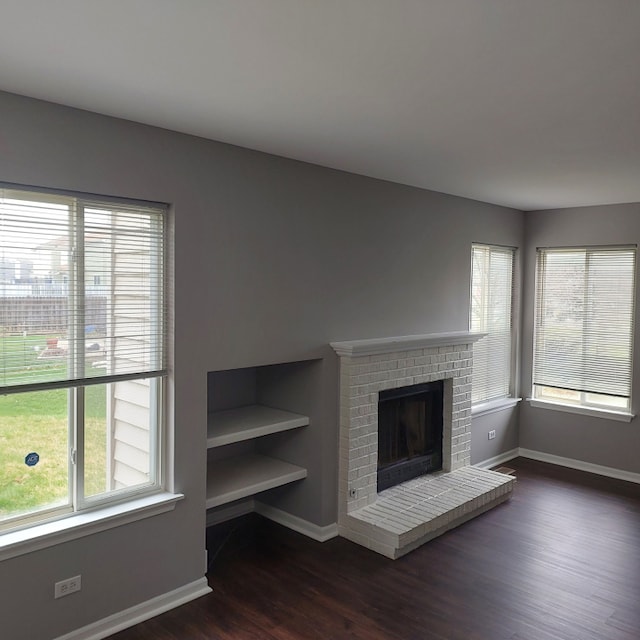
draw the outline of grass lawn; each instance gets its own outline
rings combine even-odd
[[[11,514],[16,514],[36,508],[64,504],[68,502],[69,447],[67,390],[63,389],[0,396],[0,520]],[[85,493],[92,496],[106,489],[106,388],[103,384],[86,387],[85,436],[85,455],[86,463]],[[10,353],[14,366],[10,372],[4,372],[5,383],[32,373],[35,379],[56,379],[65,373],[66,363],[58,361],[50,361],[44,364],[44,370],[38,370],[41,363],[37,358],[36,346],[43,348],[48,336],[0,337],[0,353]],[[30,467],[25,462],[25,457],[32,452],[38,453],[40,460],[37,465]]]

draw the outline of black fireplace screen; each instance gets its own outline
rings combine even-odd
[[[443,381],[438,381],[383,391],[379,393],[378,420],[378,492],[412,478],[442,469],[443,405]]]

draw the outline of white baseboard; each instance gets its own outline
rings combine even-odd
[[[473,465],[473,466],[484,469],[489,469],[495,466],[502,464],[511,460],[521,455],[518,448],[513,448],[515,449],[510,450],[481,462]]]
[[[107,617],[59,637],[55,640],[101,640],[118,632],[207,594],[213,590],[208,586],[206,577],[189,584]]]
[[[517,457],[521,457],[587,472],[595,474],[640,484],[640,473],[627,471],[587,462],[523,448],[516,448],[473,465],[480,468],[488,469],[511,460]]]
[[[586,462],[523,448],[519,448],[519,456],[539,461],[553,464],[608,477],[640,484],[640,473],[632,472],[609,467]]]
[[[324,542],[338,535],[337,522],[327,526],[319,526],[283,511],[255,500],[251,499],[229,507],[211,510],[207,511],[206,525],[211,526],[254,512],[264,517],[313,539],[320,542]]]
[[[309,537],[320,542],[324,542],[338,535],[338,528],[337,523],[325,526],[319,526],[283,511],[256,501],[255,512],[275,522]]]

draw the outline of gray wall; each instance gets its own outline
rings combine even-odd
[[[640,204],[634,204],[579,208],[527,213],[525,218],[524,293],[522,351],[522,393],[531,396],[531,380],[533,333],[533,303],[535,279],[535,253],[537,247],[554,246],[583,246],[611,244],[640,244]],[[523,401],[520,416],[520,446],[524,448],[586,462],[638,473],[640,469],[640,431],[636,420],[626,423],[532,407]],[[640,376],[635,374],[632,393],[632,413],[637,414],[640,409]],[[634,371],[638,372],[640,350],[635,348]],[[636,322],[635,345],[639,344],[640,323]]]
[[[495,457],[508,452],[512,452],[519,447],[519,406],[507,408],[482,415],[473,417],[472,421],[471,464],[483,463]],[[489,440],[488,435],[491,430],[496,432],[496,439]]]
[[[175,227],[175,323],[171,418],[174,426],[175,489],[187,497],[170,513],[3,562],[0,573],[2,636],[16,640],[39,640],[52,638],[202,577],[205,519],[205,425],[207,406],[207,372],[313,358],[320,359],[315,403],[323,407],[316,421],[296,440],[312,461],[309,476],[285,502],[291,512],[321,526],[332,523],[336,516],[337,432],[337,359],[327,345],[330,341],[468,329],[470,246],[473,241],[521,246],[524,216],[520,212],[330,170],[94,114],[0,93],[0,181],[168,202],[172,204]],[[70,598],[53,601],[53,581],[82,573],[82,591]]]

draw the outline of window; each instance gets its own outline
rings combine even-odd
[[[634,305],[636,247],[604,247],[600,248],[580,248],[538,249],[537,264],[533,382],[533,398],[586,407],[602,408],[606,410],[629,411],[632,373],[632,344],[634,321]]]
[[[0,530],[14,528],[159,491],[162,483],[161,453],[165,367],[165,241],[166,207],[159,205],[0,186]]]
[[[473,349],[473,365],[472,404],[479,404],[513,396],[512,381],[512,362],[513,330],[512,312],[514,260],[515,250],[511,248],[474,244],[472,248],[472,268],[470,318],[470,331],[489,334],[475,343]]]

